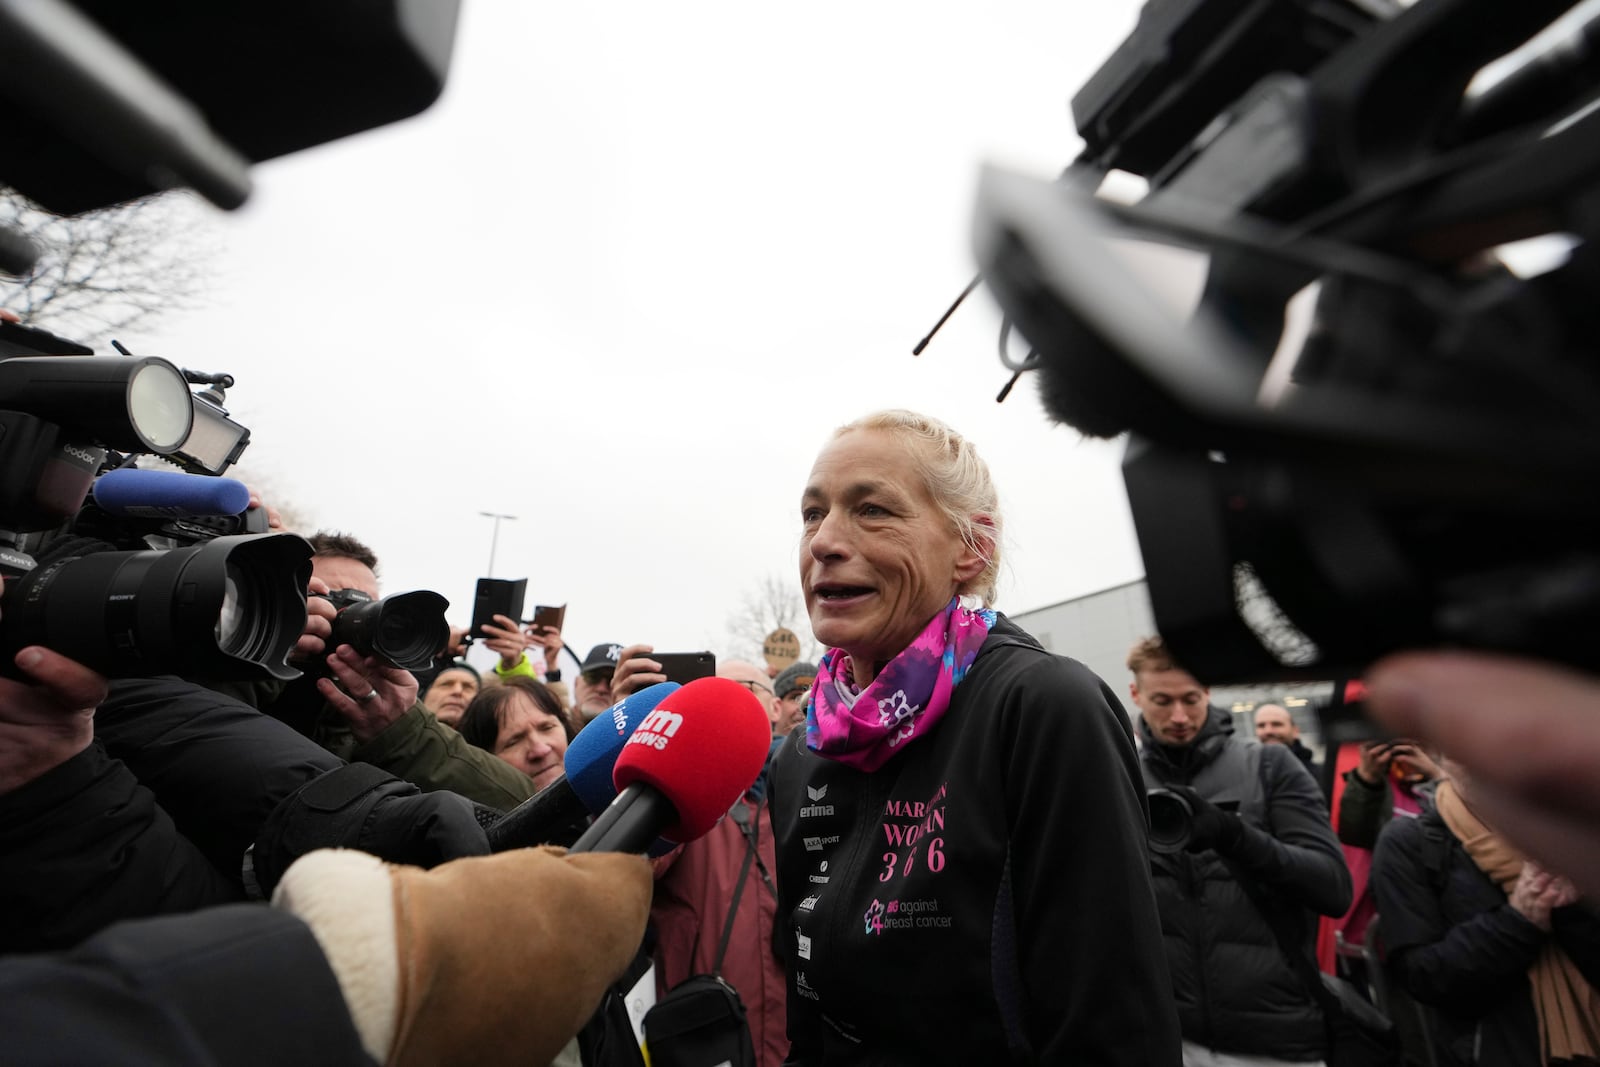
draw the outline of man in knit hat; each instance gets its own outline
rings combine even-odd
[[[779,704],[775,732],[775,736],[787,736],[796,726],[804,723],[811,690],[818,670],[814,664],[801,661],[791,665],[779,673],[773,685]]]

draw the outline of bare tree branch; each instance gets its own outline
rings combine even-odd
[[[801,659],[815,662],[824,650],[813,638],[797,582],[769,573],[743,595],[739,607],[728,617],[726,646],[729,658],[737,658],[760,664],[764,662],[762,648],[765,635],[781,627],[793,631],[801,641]]]
[[[0,306],[16,311],[27,323],[94,345],[121,331],[144,328],[162,314],[197,308],[205,291],[208,265],[215,255],[215,234],[206,209],[195,195],[185,192],[164,193],[69,218],[42,210],[16,191],[0,188],[0,224],[29,237],[43,252],[33,272],[19,279],[0,276]]]

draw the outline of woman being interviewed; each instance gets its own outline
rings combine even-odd
[[[788,967],[790,1064],[1069,1063],[1162,1067],[1179,1063],[1179,1037],[1149,875],[1143,790],[1127,716],[1107,687],[1077,662],[1046,653],[1032,638],[990,609],[998,564],[999,512],[988,469],[969,443],[934,418],[890,410],[841,427],[816,460],[802,498],[801,582],[814,634],[827,648],[811,691],[804,730],[793,731],[775,760],[770,791],[778,863],[780,940]]]

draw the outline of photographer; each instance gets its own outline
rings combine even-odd
[[[1302,929],[1306,959],[1310,961],[1311,912],[1339,916],[1350,906],[1351,882],[1318,786],[1303,765],[1287,747],[1236,738],[1230,713],[1209,705],[1209,692],[1175,662],[1159,637],[1135,644],[1126,663],[1134,675],[1132,698],[1140,710],[1141,764],[1147,786],[1180,794],[1192,812],[1192,829],[1182,852],[1151,852],[1157,900],[1182,1031],[1185,1065],[1318,1064],[1326,1053],[1322,1013],[1280,947],[1274,924]]]
[[[418,684],[410,672],[360,655],[348,645],[326,651],[309,632],[300,649],[324,674],[313,681],[305,677],[276,690],[261,706],[271,716],[282,719],[342,759],[370,764],[427,790],[449,790],[496,810],[507,811],[534,793],[527,778],[490,755],[465,743],[453,729],[440,722],[418,699]],[[321,595],[350,588],[373,600],[380,599],[375,554],[352,536],[322,531],[313,536],[311,613],[331,616],[332,608]]]

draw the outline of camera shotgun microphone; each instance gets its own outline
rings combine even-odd
[[[231,478],[132,468],[122,468],[105,473],[95,480],[92,491],[93,502],[104,511],[114,516],[148,518],[179,518],[205,516],[234,516],[244,513],[249,505],[249,490],[243,483]]]
[[[627,740],[617,760],[613,779],[620,793],[569,851],[643,853],[659,836],[681,844],[705,835],[754,782],[767,758],[771,744],[771,724],[757,697],[732,679],[712,677],[694,680],[660,701]]]
[[[664,698],[679,688],[678,683],[666,682],[633,693],[597,716],[572,740],[565,755],[563,775],[489,826],[486,832],[491,851],[496,852],[548,843],[553,836],[586,816],[602,812],[618,795],[613,780],[613,768],[630,735]]]

